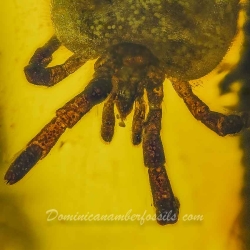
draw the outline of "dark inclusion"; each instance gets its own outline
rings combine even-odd
[[[67,128],[71,128],[94,106],[106,100],[103,110],[101,134],[104,141],[109,142],[113,139],[115,122],[114,106],[116,105],[120,117],[123,122],[135,106],[132,127],[132,141],[135,146],[142,141],[144,164],[147,168],[158,223],[162,225],[175,223],[178,219],[179,207],[178,199],[174,196],[165,167],[165,155],[160,135],[162,114],[161,106],[163,99],[163,83],[166,74],[172,78],[172,85],[178,94],[183,100],[194,117],[219,135],[235,134],[247,126],[248,115],[225,115],[213,111],[193,93],[190,85],[187,79],[194,79],[203,76],[213,69],[224,56],[235,34],[238,14],[238,0],[226,1],[219,5],[216,1],[206,0],[199,13],[194,14],[202,5],[195,0],[174,2],[159,0],[146,2],[136,1],[136,8],[128,1],[87,1],[54,0],[52,4],[52,16],[57,34],[50,39],[43,47],[38,49],[25,68],[25,73],[28,81],[34,84],[52,86],[59,82],[82,66],[89,59],[99,58],[95,64],[95,72],[92,79],[84,90],[56,111],[56,115],[28,144],[26,148],[11,165],[5,176],[6,183],[13,184],[18,181],[41,159],[47,155]],[[64,64],[51,67],[47,66],[52,59],[52,54],[63,44],[74,53]],[[146,115],[144,91],[147,95],[149,109]],[[219,25],[218,39],[214,40],[214,28]],[[231,9],[230,15],[226,12]]]

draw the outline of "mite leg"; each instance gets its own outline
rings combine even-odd
[[[135,109],[133,118],[132,129],[132,141],[134,145],[137,145],[141,143],[142,136],[142,132],[145,119],[145,112],[146,108],[145,103],[142,97],[140,98],[138,98],[135,102]]]
[[[234,134],[240,132],[243,128],[248,127],[247,123],[248,123],[246,116],[232,115],[226,115],[216,112],[210,110],[208,106],[197,97],[192,91],[191,87],[189,83],[185,81],[173,81],[172,83],[174,88],[178,94],[184,101],[193,116],[219,135],[224,136],[228,134]]]
[[[149,112],[145,123],[143,137],[143,145],[144,163],[147,168],[148,166],[148,171],[150,183],[153,199],[154,205],[156,209],[157,222],[162,225],[171,224],[176,223],[178,219],[179,209],[179,202],[174,196],[169,179],[164,166],[165,162],[165,158],[164,151],[160,135],[161,125],[162,112],[161,108],[161,104],[163,97],[163,89],[162,85],[151,89],[147,89],[148,98],[149,102]]]
[[[114,133],[115,120],[114,107],[114,96],[111,95],[107,102],[104,105],[102,115],[102,116],[101,135],[104,141],[109,142],[112,140]]]
[[[26,77],[29,82],[37,85],[52,86],[65,78],[70,74],[74,72],[83,65],[87,61],[83,57],[75,54],[70,57],[64,64],[51,67],[46,67],[52,60],[52,54],[62,45],[55,35],[42,47],[37,49],[34,54],[30,60],[28,65],[24,69]]]
[[[8,184],[13,184],[22,179],[35,164],[41,159],[46,156],[66,129],[67,128],[72,128],[81,118],[84,115],[95,105],[101,102],[108,96],[112,89],[112,84],[110,79],[94,78],[84,90],[83,92],[79,94],[67,103],[61,108],[57,110],[56,115],[28,144],[26,148],[15,160],[11,165],[6,173],[4,178]]]

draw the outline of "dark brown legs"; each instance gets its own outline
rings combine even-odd
[[[5,176],[6,183],[13,184],[22,179],[37,162],[48,154],[57,141],[67,128],[71,128],[95,105],[103,101],[110,94],[108,101],[104,104],[101,133],[103,139],[107,142],[111,142],[114,132],[115,121],[114,106],[115,104],[123,121],[130,112],[135,102],[135,110],[132,128],[132,139],[134,146],[143,141],[143,148],[144,164],[148,169],[149,179],[158,223],[162,225],[177,223],[179,211],[179,203],[173,192],[165,167],[165,156],[160,134],[161,129],[163,90],[162,82],[166,79],[164,71],[159,65],[158,59],[153,56],[145,47],[139,45],[123,43],[112,47],[101,56],[95,65],[95,73],[94,78],[85,89],[56,112],[56,116],[30,141],[25,149],[11,165]],[[52,86],[74,72],[86,62],[84,57],[74,54],[64,64],[51,67],[47,67],[52,60],[52,55],[61,45],[58,39],[54,36],[41,48],[36,51],[25,69],[25,73],[29,82],[39,85]],[[224,115],[210,110],[207,105],[194,95],[188,82],[173,80],[173,86],[179,95],[183,99],[193,116],[221,136],[238,133],[245,127],[249,127],[248,115]],[[145,121],[146,106],[143,97],[145,88],[147,92],[149,111]]]
[[[143,141],[143,147],[144,163],[148,170],[149,179],[158,223],[162,225],[175,223],[178,219],[179,207],[178,201],[174,196],[164,165],[165,163],[165,157],[162,142],[160,136],[162,114],[161,105],[163,97],[163,92],[162,83],[165,77],[164,71],[159,66],[158,59],[153,56],[149,50],[142,46],[131,44],[122,44],[113,47],[102,56],[98,60],[95,65],[95,71],[94,78],[82,92],[56,111],[56,116],[31,140],[23,151],[10,166],[5,176],[6,183],[13,184],[23,178],[36,163],[47,155],[67,128],[71,128],[95,105],[103,101],[109,95],[109,100],[104,104],[103,112],[101,133],[102,137],[106,142],[110,142],[113,136],[115,123],[114,105],[116,105],[122,120],[126,118],[135,103],[135,110],[132,128],[132,139],[134,146]],[[64,64],[50,67],[47,67],[52,60],[52,55],[61,45],[59,41],[56,37],[52,37],[44,46],[36,51],[30,61],[28,66],[25,67],[25,73],[29,82],[39,85],[52,86],[72,73],[85,63],[85,59],[75,54],[68,59]],[[145,121],[146,106],[143,98],[144,88],[147,92],[149,107],[149,112]]]
[[[208,106],[197,97],[192,91],[191,87],[189,83],[185,81],[172,81],[173,86],[178,94],[184,101],[190,111],[195,118],[199,120],[209,128],[218,134],[218,135],[223,136],[230,134],[235,134],[241,131],[244,127],[248,127],[247,122],[248,124],[247,117],[236,115],[226,115],[216,112],[210,110]]]
[[[134,145],[137,145],[141,143],[142,137],[142,133],[145,120],[145,116],[146,108],[145,101],[144,103],[143,97],[139,97],[135,102],[134,117],[133,116],[132,133],[132,141]]]
[[[103,65],[99,65],[95,71],[94,79],[90,82],[83,92],[79,94],[67,103],[61,108],[57,110],[56,115],[31,141],[26,148],[16,159],[9,168],[5,176],[5,180],[10,184],[13,184],[23,178],[34,165],[41,159],[46,156],[67,128],[71,128],[95,105],[103,101],[108,96],[112,89],[111,76],[112,72],[111,70],[110,74],[106,73],[107,69]],[[42,47],[36,50],[30,61],[28,66],[25,67],[24,71],[29,82],[39,85],[52,86],[72,73],[85,63],[85,59],[80,56],[74,55],[69,58],[64,64],[51,67],[46,67],[52,60],[52,55],[61,45],[60,41],[54,36]]]
[[[145,123],[143,135],[143,145],[144,163],[147,168],[148,166],[148,171],[150,183],[153,199],[154,205],[156,209],[157,222],[162,225],[171,224],[175,223],[178,219],[179,209],[179,203],[176,197],[175,199],[164,165],[165,163],[165,158],[164,151],[160,135],[162,114],[161,105],[163,97],[163,92],[162,85],[151,89],[147,89],[149,104],[149,112]]]
[[[64,64],[51,67],[47,67],[52,60],[52,54],[62,45],[55,35],[42,47],[37,49],[34,54],[30,60],[28,65],[24,69],[26,77],[29,82],[37,85],[52,86],[65,78],[70,74],[74,72],[86,62],[85,58],[75,54],[70,57]]]
[[[81,118],[84,115],[95,105],[103,101],[108,95],[112,89],[111,79],[93,79],[89,84],[84,90],[84,91],[75,97],[67,103],[61,108],[57,110],[56,115],[35,137],[28,144],[26,148],[17,158],[11,165],[8,170],[5,176],[5,180],[10,184],[14,184],[25,176],[28,172],[37,162],[48,154],[57,141],[67,128],[72,128]]]
[[[107,142],[111,142],[112,139],[114,134],[115,119],[114,108],[114,99],[112,95],[111,95],[107,102],[104,104],[102,116],[101,137],[102,135],[103,140]]]

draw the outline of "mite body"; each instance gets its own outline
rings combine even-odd
[[[196,79],[205,75],[215,68],[222,59],[229,48],[236,31],[239,8],[239,0],[205,0],[201,1],[191,0],[187,1],[179,0],[152,0],[148,1],[134,0],[123,1],[117,0],[105,0],[101,1],[93,0],[52,0],[52,20],[54,24],[56,34],[59,39],[67,48],[75,53],[80,53],[87,59],[94,59],[100,56],[108,48],[113,45],[126,42],[144,45],[162,62],[167,76],[176,77],[186,80]]]

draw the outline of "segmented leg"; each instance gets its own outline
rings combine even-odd
[[[61,108],[57,110],[56,115],[28,144],[26,148],[16,159],[11,165],[6,173],[4,177],[8,184],[13,184],[22,179],[35,164],[41,159],[46,156],[66,129],[67,128],[72,128],[81,118],[84,115],[95,105],[103,101],[108,95],[112,89],[111,79],[95,78],[89,84],[84,90],[83,92],[79,94],[67,103]]]
[[[174,88],[178,94],[184,101],[190,111],[195,118],[199,120],[209,128],[221,136],[224,136],[228,134],[234,134],[240,132],[243,128],[249,126],[247,125],[248,121],[246,116],[232,115],[226,115],[216,112],[210,110],[208,106],[197,97],[192,91],[191,87],[189,83],[185,81],[177,81],[173,80],[172,83]]]
[[[109,142],[112,140],[114,133],[115,120],[114,107],[114,96],[111,95],[107,102],[104,105],[102,115],[102,116],[101,135],[104,141]]]
[[[144,101],[142,97],[138,98],[137,98],[135,102],[135,109],[133,118],[132,129],[132,141],[134,145],[137,145],[141,143],[142,136],[142,132],[145,119],[145,114],[146,106]]]
[[[149,112],[145,123],[143,137],[143,145],[144,163],[147,168],[148,166],[148,171],[153,200],[155,208],[156,208],[157,222],[162,225],[171,224],[177,222],[178,218],[179,209],[179,205],[178,201],[174,196],[169,179],[164,166],[165,162],[165,157],[162,142],[160,137],[161,123],[162,114],[161,105],[163,97],[163,88],[162,84],[152,88],[147,88],[148,97],[149,103]]]
[[[62,45],[55,35],[42,47],[37,49],[34,54],[30,60],[28,65],[24,69],[26,77],[29,82],[37,85],[52,86],[65,78],[70,74],[74,72],[83,65],[87,61],[83,57],[75,54],[70,57],[64,64],[51,67],[47,67],[52,60],[52,54]]]

